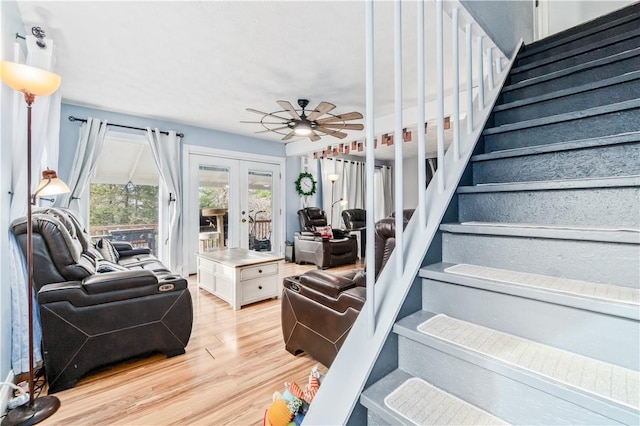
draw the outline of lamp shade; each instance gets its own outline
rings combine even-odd
[[[46,96],[52,94],[59,88],[62,78],[58,75],[42,69],[26,65],[7,61],[0,61],[0,77],[8,86],[17,91],[37,96]]]
[[[42,179],[36,191],[35,192],[36,196],[47,196],[68,193],[71,191],[64,181],[58,178],[56,172],[52,170],[46,170],[42,172]]]
[[[328,178],[332,183],[335,182],[339,179],[339,175],[337,174],[330,174],[329,173]]]

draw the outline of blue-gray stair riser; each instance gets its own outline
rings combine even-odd
[[[640,265],[639,246],[635,244],[572,240],[475,234],[457,234],[443,232],[443,262],[454,263],[465,263],[544,275],[638,288],[640,288],[639,275]]]
[[[484,183],[500,183],[554,180],[640,175],[640,142],[623,144],[600,146],[590,148],[551,152],[517,157],[502,158],[484,161],[477,161],[473,163],[473,185]]]
[[[510,89],[503,91],[502,96],[502,103],[512,102],[561,90],[566,89],[620,75],[640,69],[640,55],[636,55],[618,61],[574,72],[560,77],[534,84],[518,88]]]
[[[459,222],[477,221],[482,222],[516,223],[613,228],[630,228],[640,230],[640,187],[621,187],[619,188],[575,189],[505,192],[475,193],[459,193]]]
[[[485,152],[490,152],[502,150],[577,140],[611,135],[640,130],[640,108],[630,109],[572,120],[498,133],[484,135]]]
[[[603,58],[616,53],[620,53],[630,49],[636,48],[640,46],[640,37],[634,37],[622,41],[583,53],[572,56],[562,59],[524,71],[513,73],[510,77],[510,84],[514,84],[521,81],[549,73],[594,60]]]
[[[455,318],[576,353],[595,359],[636,370],[640,367],[640,328],[638,322],[630,319],[548,302],[467,286],[434,280],[424,279],[422,289],[423,310],[435,313],[442,313]]]
[[[636,19],[615,27],[610,28],[603,31],[580,38],[540,52],[530,56],[523,58],[517,62],[517,66],[525,65],[547,57],[559,54],[584,46],[630,31],[636,30],[640,25],[640,20]]]
[[[570,112],[577,111],[599,106],[640,98],[640,79],[629,81],[560,97],[499,111],[493,112],[493,127],[497,126]]]
[[[512,424],[546,425],[553,424],[617,424],[610,419],[527,385],[508,377],[406,338],[400,336],[399,341],[400,367],[408,373],[424,379],[435,386],[448,392]]]
[[[375,414],[370,410],[368,410],[367,413],[367,425],[370,426],[387,426],[391,424],[385,421],[380,417]]]

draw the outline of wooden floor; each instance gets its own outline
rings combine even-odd
[[[295,381],[304,387],[310,370],[317,362],[305,354],[294,356],[285,351],[280,324],[280,299],[274,299],[246,306],[234,312],[229,305],[203,290],[198,289],[193,276],[189,279],[194,308],[194,322],[192,334],[185,354],[168,359],[161,354],[125,362],[84,377],[74,388],[54,394],[61,400],[61,409],[41,424],[46,425],[167,425],[171,424],[192,425],[262,425],[262,419],[275,391],[283,391],[285,381]],[[316,266],[286,263],[282,269],[280,278],[301,273]],[[341,272],[355,268],[349,267],[333,268],[330,272]],[[319,369],[326,373],[326,367],[320,365]],[[359,263],[354,267],[363,268],[363,264]]]

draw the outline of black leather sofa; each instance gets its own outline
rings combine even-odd
[[[366,275],[364,270],[357,270],[342,274],[335,274],[325,271],[312,270],[301,275],[284,278],[281,310],[282,330],[286,350],[295,355],[304,351],[327,367],[331,365],[366,300]],[[386,264],[395,246],[395,218],[389,217],[377,222],[375,226],[375,277],[377,277]],[[403,213],[403,222],[405,227],[414,211],[406,209]]]
[[[294,234],[294,256],[296,264],[307,263],[313,263],[320,269],[324,269],[342,265],[355,263],[358,256],[358,245],[355,235],[349,235],[339,228],[332,228],[332,237],[325,237],[317,230],[328,226],[327,219],[324,211],[315,207],[308,207],[298,211],[301,231]]]
[[[34,287],[39,305],[44,363],[50,393],[74,387],[78,379],[93,369],[132,357],[158,352],[171,356],[183,354],[190,337],[193,319],[192,301],[185,278],[172,273],[147,249],[134,249],[127,243],[110,244],[102,241],[103,251],[97,250],[75,213],[65,209],[36,209],[33,218]],[[27,222],[25,217],[12,222],[11,229],[26,253]],[[117,258],[115,262],[106,259],[113,256]]]

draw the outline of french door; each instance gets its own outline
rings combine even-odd
[[[183,210],[185,214],[185,262],[189,273],[196,273],[196,253],[238,247],[258,251],[280,254],[282,250],[283,217],[282,213],[281,176],[282,163],[239,159],[225,156],[188,153],[185,157],[185,184],[185,206]]]

